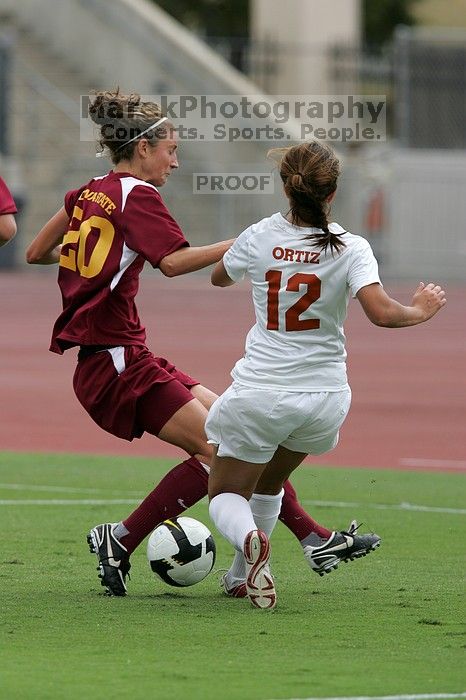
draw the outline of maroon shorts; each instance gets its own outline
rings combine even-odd
[[[185,404],[194,398],[189,389],[200,383],[180,370],[164,358],[156,357],[144,346],[128,346],[102,350],[89,354],[81,352],[73,379],[73,385],[77,398],[95,422],[106,431],[118,437],[128,440],[139,439],[146,430],[157,435],[165,423]]]

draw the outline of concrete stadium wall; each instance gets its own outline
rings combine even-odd
[[[56,70],[49,67],[44,77],[53,84],[56,73],[68,70],[67,93],[73,93],[72,83],[74,75],[76,111],[79,115],[78,99],[84,83],[98,89],[109,89],[119,85],[122,91],[137,91],[143,94],[206,95],[260,95],[259,88],[233,68],[206,45],[155,5],[144,0],[22,0],[0,0],[0,13],[9,11],[21,30],[40,42],[43,52],[54,59]],[[193,243],[206,243],[236,234],[252,222],[280,206],[281,195],[259,193],[249,197],[217,194],[193,197],[192,172],[271,172],[272,166],[265,161],[266,152],[272,144],[260,142],[184,142],[180,146],[181,169],[176,178],[164,191],[165,198]],[[89,168],[89,178],[98,173],[103,163],[95,162]],[[189,176],[183,164],[188,162],[192,169]],[[93,144],[87,144],[90,157],[95,149]],[[240,119],[231,126],[246,126]]]
[[[360,40],[361,14],[361,0],[332,0],[328,2],[311,2],[307,0],[251,0],[251,35],[256,40],[269,43],[273,47],[275,41],[291,52],[292,60],[279,61],[272,76],[267,76],[267,87],[276,94],[298,95],[303,94],[326,95],[332,93],[329,72],[329,50],[335,46],[357,46]]]
[[[27,28],[23,43],[28,44],[28,37],[41,40],[41,52],[47,59],[41,66],[37,51],[29,56],[29,67],[44,72],[49,82],[65,91],[78,110],[78,97],[86,85],[109,88],[119,84],[123,90],[137,90],[145,94],[156,92],[179,94],[234,94],[257,95],[258,88],[157,7],[142,0],[0,0],[0,13],[10,12],[22,29]],[[371,242],[381,262],[383,275],[404,278],[464,279],[466,251],[464,224],[466,217],[466,157],[462,152],[400,149],[387,144],[345,150],[343,154],[343,172],[334,208],[335,218],[351,231],[365,235]],[[192,172],[269,172],[273,167],[264,160],[271,143],[183,143],[180,149],[181,169],[162,193],[192,243],[199,244],[236,235],[248,225],[273,211],[286,208],[279,181],[275,178],[275,194],[233,195],[192,195]],[[29,121],[35,125],[35,136],[46,151],[37,155],[36,179],[28,182],[34,221],[27,233],[29,238],[60,203],[64,191],[99,172],[110,164],[93,159],[94,144],[80,144],[76,125],[70,125],[66,145],[54,144],[55,135],[61,133],[66,119],[61,111],[54,116],[44,96],[26,109],[25,87],[19,95],[21,104],[13,122],[22,125],[16,136],[16,154],[24,158],[26,178],[30,175],[32,153],[24,134]],[[379,227],[368,224],[368,208],[378,190],[383,194],[383,216]],[[81,148],[78,160],[70,155]]]
[[[388,270],[402,277],[430,277],[422,281],[450,279],[466,279],[466,154],[460,151],[403,150],[394,150],[391,156],[391,175],[388,193],[388,207],[389,217],[386,246],[386,263]]]
[[[370,241],[385,277],[428,281],[433,280],[464,280],[466,275],[466,154],[461,151],[408,149],[386,145],[384,149],[368,149],[362,154],[350,155],[345,159],[338,192],[333,209],[335,219],[352,232],[364,235]],[[370,210],[375,205],[380,211]]]
[[[205,94],[207,85],[211,94],[238,93],[252,94],[257,88],[187,30],[154,4],[143,0],[40,0],[1,0],[0,7],[12,12],[56,53],[82,73],[107,85],[118,83],[127,89],[131,88],[146,94],[153,92],[163,83],[166,90],[175,94],[189,86],[190,94]]]

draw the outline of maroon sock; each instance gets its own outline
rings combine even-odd
[[[307,512],[303,510],[297,499],[296,493],[290,482],[286,481],[284,485],[284,494],[279,518],[291,531],[297,538],[301,542],[312,533],[316,533],[320,538],[327,539],[332,532],[319,524],[309,516]]]
[[[208,474],[196,458],[192,457],[173,468],[159,483],[156,487],[143,501],[122,523],[130,533],[119,539],[131,554],[150,532],[161,522],[166,519],[175,517],[207,495]]]

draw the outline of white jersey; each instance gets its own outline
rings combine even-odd
[[[339,255],[320,251],[314,240],[305,239],[309,234],[322,232],[318,229],[297,227],[289,223],[279,212],[247,228],[238,238],[222,259],[228,275],[235,282],[247,275],[251,278],[256,323],[248,333],[244,357],[237,362],[231,373],[234,380],[249,386],[299,392],[340,391],[347,387],[345,339],[343,325],[346,316],[350,292],[354,297],[363,286],[380,282],[377,263],[367,239],[348,233],[336,223],[331,223],[328,230],[341,235],[346,246]]]

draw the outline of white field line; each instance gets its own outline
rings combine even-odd
[[[426,506],[407,503],[395,504],[362,503],[354,502],[330,501],[308,500],[301,500],[302,505],[310,505],[330,507],[341,508],[357,508],[383,510],[396,510],[420,512],[435,513],[442,513],[466,515],[466,509],[444,507]]]
[[[63,493],[77,493],[96,494],[100,493],[105,494],[121,494],[144,497],[144,493],[140,491],[123,491],[122,489],[114,490],[106,488],[91,488],[73,487],[59,486],[37,485],[10,483],[0,483],[0,489],[26,491],[39,491]]]
[[[445,700],[461,698],[466,698],[466,692],[460,693],[413,694],[383,696],[364,696],[346,697],[348,696],[317,698],[290,698],[286,700],[441,700],[445,699]]]
[[[140,504],[140,500],[130,499],[63,499],[0,499],[0,506],[20,506],[27,505],[40,506],[44,505],[55,506],[74,506],[99,505],[103,506],[108,505],[119,505],[123,504],[128,505]]]
[[[438,459],[416,458],[402,458],[398,461],[400,466],[411,467],[416,467],[439,468],[439,469],[446,468],[466,469],[466,460],[444,460]]]
[[[433,513],[442,513],[462,515],[466,515],[466,509],[442,507],[434,507],[411,504],[407,503],[398,504],[378,504],[351,502],[311,500],[302,500],[303,505],[309,505],[340,508],[356,508],[386,510],[396,510]],[[97,499],[88,498],[86,499],[0,499],[0,506],[44,505],[59,506],[116,505],[124,504],[129,505],[138,504],[140,499],[129,498],[109,499]]]

